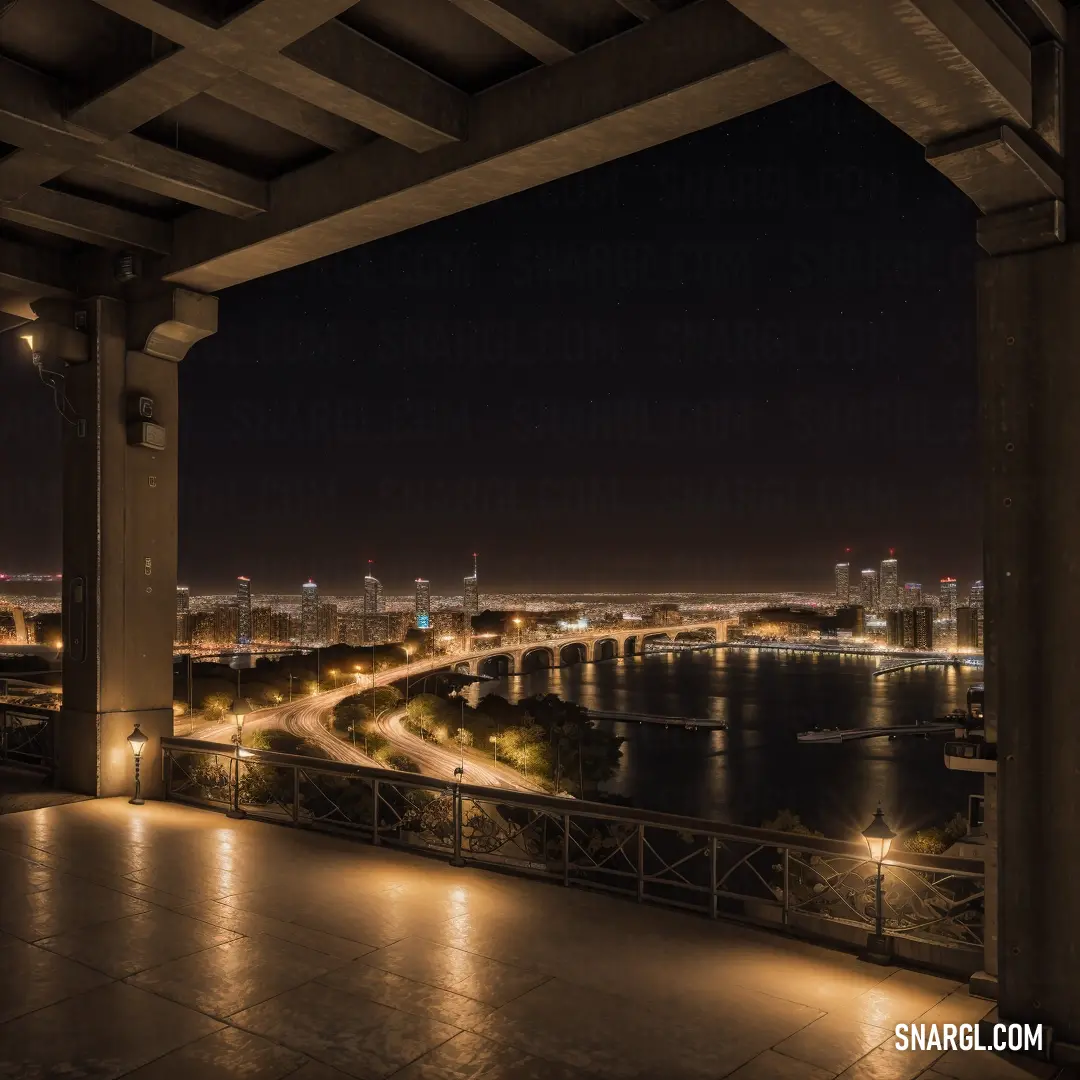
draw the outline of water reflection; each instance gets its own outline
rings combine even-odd
[[[784,808],[798,814],[807,825],[833,836],[855,835],[868,823],[879,800],[894,826],[905,830],[940,823],[967,808],[967,794],[981,791],[981,776],[945,770],[942,738],[857,741],[840,745],[799,745],[795,734],[814,727],[859,727],[903,724],[937,717],[963,705],[967,686],[979,681],[978,673],[939,668],[911,669],[877,679],[871,676],[877,662],[870,658],[741,650],[664,654],[561,668],[473,685],[472,697],[494,692],[514,700],[536,693],[553,693],[595,709],[726,719],[729,728],[723,734],[604,722],[607,727],[627,739],[620,771],[607,788],[642,807],[757,825]]]

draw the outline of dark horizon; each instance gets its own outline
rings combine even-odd
[[[180,367],[180,580],[199,592],[247,573],[261,592],[290,592],[311,577],[328,593],[357,591],[370,557],[385,587],[401,594],[420,575],[441,595],[457,591],[478,549],[483,592],[828,591],[832,565],[851,547],[852,578],[897,548],[901,577],[935,591],[940,577],[982,577],[974,340],[974,207],[923,159],[923,149],[839,88],[826,88],[588,172],[221,294],[221,331],[195,348]],[[53,571],[60,563],[59,421],[33,370],[17,369],[9,351],[5,401],[0,405],[15,530],[0,541],[0,565],[13,571]]]

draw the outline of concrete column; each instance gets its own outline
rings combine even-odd
[[[192,343],[216,329],[216,299],[173,289],[149,302],[131,306],[100,296],[84,303],[72,316],[87,338],[86,362],[68,365],[67,393],[86,430],[68,426],[64,438],[63,511],[63,709],[60,717],[57,778],[59,786],[97,796],[124,795],[133,789],[133,762],[127,738],[137,722],[150,740],[143,757],[143,791],[150,797],[160,790],[159,738],[172,733],[172,651],[175,623],[177,524],[178,363]],[[145,420],[161,428],[163,446],[137,446]],[[139,417],[139,398],[152,400],[152,417]]]
[[[1056,1041],[1080,1044],[1080,725],[1076,719],[1077,685],[1073,641],[1080,600],[1080,494],[1076,475],[1080,454],[1080,245],[1075,244],[987,260],[979,268],[979,341],[985,477],[986,723],[988,736],[998,741],[998,776],[986,784],[989,835],[986,968],[998,978],[999,1009],[1003,1020],[1049,1023]]]

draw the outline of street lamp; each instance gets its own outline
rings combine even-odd
[[[134,759],[134,773],[135,785],[134,796],[128,801],[133,805],[144,805],[144,800],[141,795],[140,767],[142,754],[149,739],[140,729],[140,724],[136,723],[133,732],[126,738],[132,750]]]
[[[498,765],[497,750],[497,744],[498,736],[497,733],[489,736],[489,740],[493,745],[493,753],[494,763]]]
[[[405,700],[408,704],[409,696],[409,666],[411,658],[411,651],[408,645],[404,645],[404,649],[406,657],[406,677]]]
[[[242,743],[242,737],[243,725],[247,714],[251,711],[248,702],[244,699],[237,698],[233,701],[230,711],[236,725],[236,732],[232,740],[235,746],[234,763],[234,778],[232,788],[232,808],[225,813],[228,818],[241,819],[246,817],[246,813],[240,808],[239,801],[240,766],[240,751]]]
[[[518,644],[520,645],[522,641],[522,626],[523,620],[519,617],[515,617],[513,620],[514,625],[518,628]]]
[[[896,835],[885,822],[880,804],[872,821],[862,833],[867,845],[871,861],[875,863],[877,868],[875,886],[875,932],[868,936],[864,959],[877,963],[889,963],[891,959],[891,948],[889,940],[884,932],[883,917],[883,877],[882,862],[889,852],[892,841]]]

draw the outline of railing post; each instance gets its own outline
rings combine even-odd
[[[570,881],[570,815],[566,812],[563,816],[563,885],[569,885]]]
[[[782,850],[783,898],[782,919],[783,925],[788,926],[790,919],[790,849],[786,847]]]
[[[379,830],[379,811],[380,789],[380,782],[377,778],[373,778],[372,783],[372,841],[373,845],[379,845],[380,841]]]
[[[639,824],[638,828],[637,883],[637,897],[639,902],[643,901],[645,893],[644,866],[644,824]]]
[[[163,786],[164,800],[168,801],[171,795],[173,759],[170,749],[164,749],[162,753],[163,781]]]
[[[0,709],[0,761],[6,762],[8,753],[8,713],[6,709]]]
[[[300,770],[298,766],[293,766],[293,790],[292,821],[294,826],[297,826],[299,822],[300,804]]]
[[[709,874],[710,899],[709,906],[710,917],[716,919],[718,914],[717,880],[718,842],[716,837],[710,837],[709,860],[710,865]]]
[[[462,855],[462,808],[460,786],[455,783],[453,791],[453,814],[454,824],[453,828],[454,836],[454,855],[450,865],[457,867],[462,867],[466,865]]]

